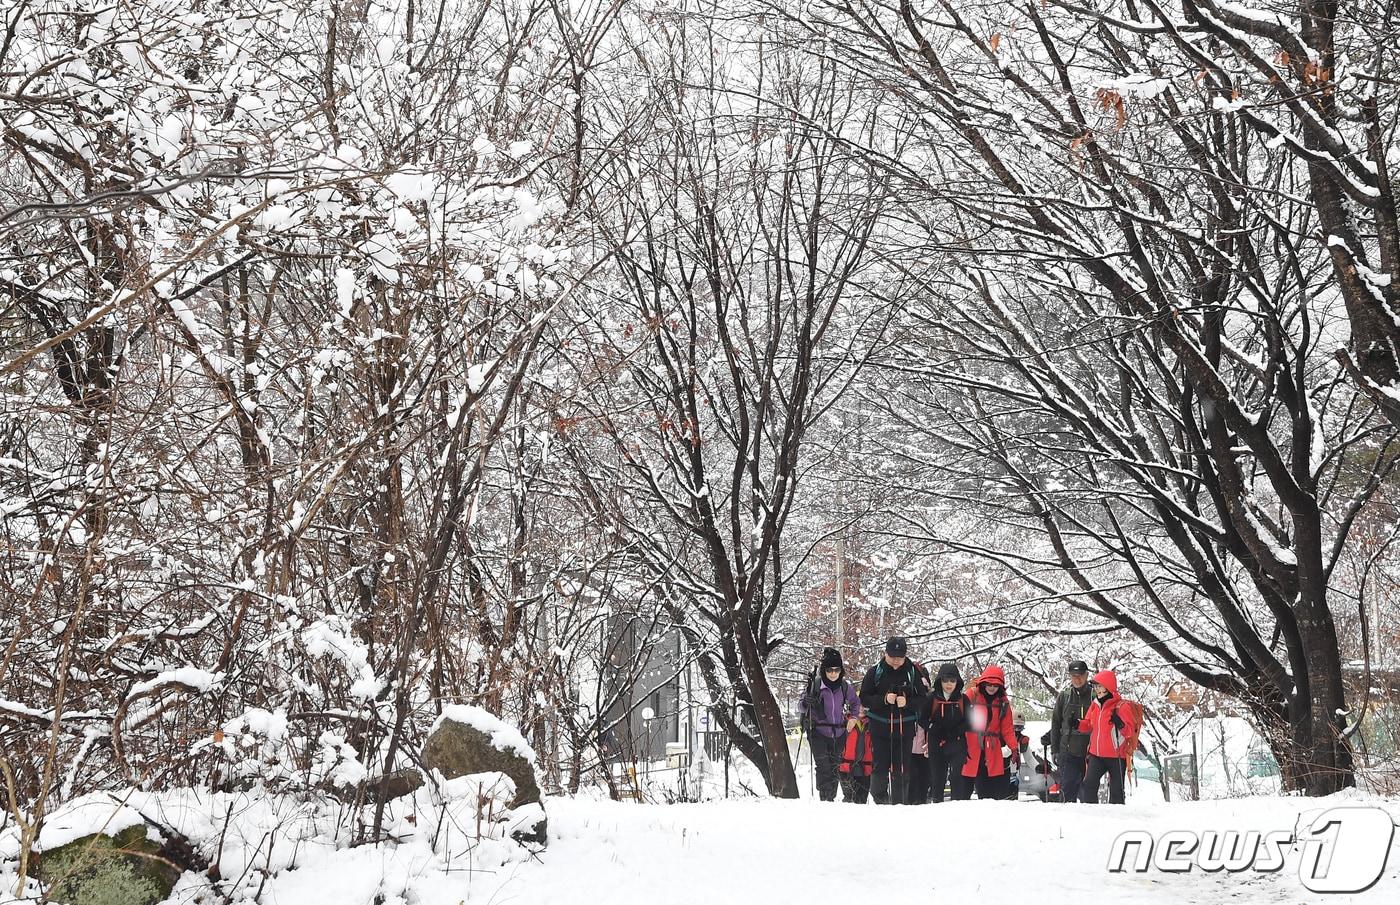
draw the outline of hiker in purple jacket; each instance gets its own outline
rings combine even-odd
[[[829,647],[824,650],[820,666],[799,703],[799,710],[811,744],[816,782],[821,800],[834,801],[839,783],[838,770],[842,757],[846,732],[852,730],[863,711],[858,695],[850,682],[845,679],[843,663],[838,650]]]

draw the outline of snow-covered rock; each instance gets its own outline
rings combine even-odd
[[[58,808],[48,817],[33,846],[33,874],[47,887],[48,899],[77,905],[154,905],[169,898],[183,872],[163,845],[167,841],[147,823],[138,810],[104,793],[79,797]],[[0,851],[7,859],[17,856],[20,842],[16,834],[7,834]]]
[[[518,730],[482,708],[453,704],[446,708],[434,724],[422,753],[423,764],[449,781],[481,774],[503,773],[514,785],[514,794],[509,803],[509,808],[518,809],[531,804],[539,810],[532,826],[518,826],[512,836],[520,841],[543,845],[548,837],[540,788],[534,771],[535,753]]]

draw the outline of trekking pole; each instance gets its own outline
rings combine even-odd
[[[903,745],[903,728],[902,715],[896,706],[894,713],[899,714],[897,717],[892,715],[892,730],[891,735],[892,743],[891,766],[891,803],[897,805],[902,803],[896,795],[896,790],[903,781],[902,759]],[[895,743],[894,720],[898,718],[898,741]],[[906,790],[900,789],[901,794]]]
[[[820,680],[821,663],[820,658],[809,677],[809,682],[803,694],[806,706],[806,721],[799,723],[799,744],[797,748],[794,770],[800,765],[802,743],[805,732],[806,724],[816,719],[813,706],[813,695],[817,696],[816,703],[820,704],[820,693],[818,684]],[[811,762],[811,769],[809,773],[809,798],[814,792],[814,785],[816,765],[814,753],[809,739],[807,745]]]
[[[800,764],[800,760],[803,740],[805,733],[805,721],[799,723],[799,743],[796,752],[796,759],[794,765],[794,770]],[[810,752],[810,741],[808,745]],[[810,790],[810,783],[809,785],[809,792]]]
[[[899,715],[899,743],[897,753],[900,759],[898,770],[902,796],[904,800],[895,802],[897,804],[907,804],[908,794],[906,770],[906,765],[903,759],[903,737],[904,735],[903,708],[897,708]]]
[[[815,780],[815,774],[817,769],[814,750],[811,745],[809,737],[808,742],[809,759],[811,762],[811,768],[809,771],[809,797],[813,797],[816,793]],[[799,741],[799,747],[801,742],[801,735]],[[799,759],[800,757],[800,749],[799,751]]]
[[[887,801],[893,803],[895,759],[896,752],[895,727],[892,710],[889,727],[889,748],[890,750],[886,781],[887,791]]]

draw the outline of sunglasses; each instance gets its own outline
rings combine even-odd
[[[842,669],[839,667],[830,667],[825,669],[825,673],[839,673]]]

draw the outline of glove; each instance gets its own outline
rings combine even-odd
[[[1003,758],[1011,758],[1012,751],[1010,747],[1003,745],[1001,748],[1001,753]]]
[[[1047,731],[1041,736],[1040,741],[1042,747],[1053,747],[1053,731]]]
[[[1125,728],[1125,724],[1120,715],[1115,711],[1111,716],[1111,722],[1114,727],[1120,731],[1121,731]]]

